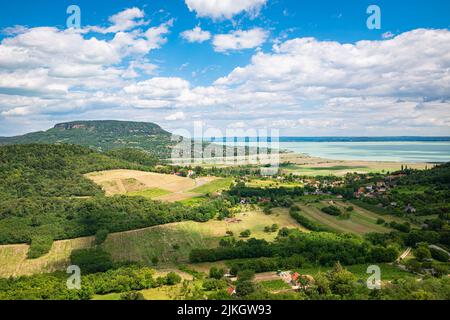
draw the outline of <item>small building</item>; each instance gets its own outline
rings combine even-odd
[[[227,293],[231,296],[235,295],[236,293],[236,292],[235,288],[231,287],[228,287],[227,289]]]

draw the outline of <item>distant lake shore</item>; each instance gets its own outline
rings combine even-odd
[[[269,144],[267,147],[325,159],[338,160],[342,160],[379,161],[413,163],[442,163],[450,161],[450,137],[280,137],[278,146]],[[216,143],[225,143],[228,145],[232,145],[256,147],[258,143],[252,139],[244,141],[239,139],[235,142],[231,142],[229,138],[227,142],[215,140]]]

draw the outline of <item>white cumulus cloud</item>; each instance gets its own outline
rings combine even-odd
[[[183,38],[189,42],[196,42],[201,43],[210,39],[212,34],[208,31],[203,30],[198,26],[191,30],[187,30],[181,33],[182,38]]]
[[[224,52],[234,50],[252,49],[260,46],[267,40],[268,34],[265,30],[258,28],[244,31],[242,30],[237,30],[227,34],[219,34],[214,36],[213,42],[214,50],[218,52]]]
[[[185,2],[188,7],[190,11],[195,11],[199,17],[209,17],[215,19],[230,19],[234,16],[243,12],[250,14],[252,16],[256,16],[259,12],[262,7],[266,4],[267,0],[185,0]]]

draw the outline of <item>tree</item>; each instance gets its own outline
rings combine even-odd
[[[120,300],[146,300],[144,296],[141,292],[129,292],[120,295]]]
[[[171,272],[166,275],[166,284],[169,285],[174,285],[180,283],[182,279],[181,278],[179,275],[173,272]]]
[[[255,273],[253,270],[241,270],[243,271],[239,271],[237,275],[238,281],[252,281],[254,279]]]
[[[95,237],[95,241],[96,245],[99,245],[103,243],[107,239],[109,232],[107,229],[99,229],[96,234]]]
[[[210,269],[209,276],[211,278],[213,278],[219,280],[224,276],[225,272],[226,271],[222,268],[213,267]]]
[[[113,264],[111,256],[109,253],[99,248],[95,248],[93,249],[84,249],[76,250],[72,251],[70,258],[72,264],[78,266],[81,270],[82,274],[86,274],[100,272],[104,272],[113,267]]]
[[[429,249],[426,245],[419,245],[418,248],[415,249],[414,252],[415,257],[420,261],[423,261],[431,258],[431,253]]]
[[[330,288],[333,293],[343,296],[351,294],[354,290],[354,284],[355,278],[353,274],[342,267],[338,261],[333,269],[333,270],[328,273],[328,278],[330,282]]]
[[[243,231],[240,233],[240,235],[242,238],[246,238],[250,237],[251,233],[251,230],[248,229]]]
[[[246,280],[244,281],[238,281],[236,288],[236,295],[240,297],[244,297],[251,294],[255,292],[256,290],[254,283],[251,281]]]
[[[153,265],[157,265],[159,262],[159,258],[157,256],[153,256],[155,257],[152,257],[151,261]]]
[[[432,258],[438,261],[443,262],[448,262],[450,258],[450,257],[447,253],[442,250],[441,250],[434,248],[430,248],[430,251]]]

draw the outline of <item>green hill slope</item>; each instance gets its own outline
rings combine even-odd
[[[16,145],[0,146],[0,198],[49,197],[80,196],[91,196],[103,194],[99,187],[83,176],[84,173],[96,171],[122,168],[146,170],[145,166],[123,160],[119,157],[109,156],[81,146],[61,144],[56,145],[36,144]]]
[[[153,155],[163,158],[169,158],[171,151],[171,146],[175,145],[171,140],[171,134],[153,123],[118,121],[108,121],[79,121],[57,124],[55,127],[44,132],[35,132],[20,136],[5,138],[0,138],[0,144],[21,144],[42,143],[51,144],[58,143],[75,144],[89,147],[98,151],[106,151],[128,147],[143,149]]]

